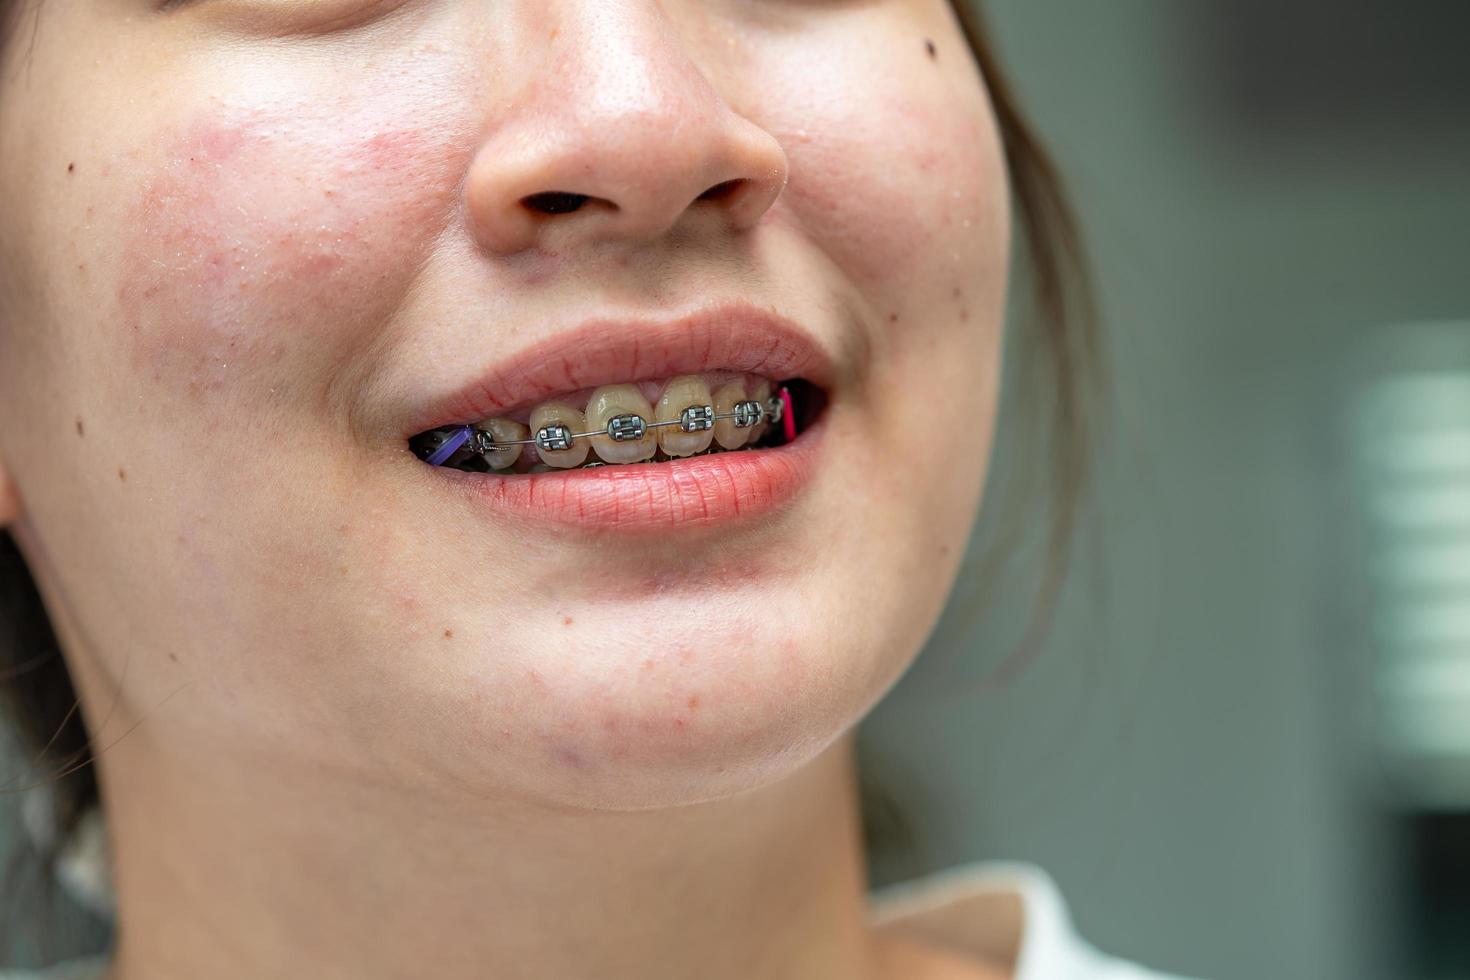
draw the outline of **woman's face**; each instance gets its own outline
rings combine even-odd
[[[15,527],[84,687],[105,706],[126,667],[121,696],[175,752],[251,748],[422,787],[485,789],[566,804],[632,808],[713,798],[769,781],[808,760],[857,721],[913,661],[950,589],[981,492],[994,417],[1009,229],[1004,167],[983,81],[945,0],[316,0],[49,0],[18,19],[0,92],[0,459],[20,501]],[[473,473],[427,465],[406,448],[410,434],[480,412],[524,420],[547,402],[582,410],[599,384],[639,383],[653,407],[668,376],[699,375],[716,389],[734,373],[815,380],[827,396],[819,422],[784,448],[570,471]],[[793,326],[789,336],[725,314],[701,325],[686,318],[740,303]],[[550,191],[588,195],[577,211],[533,210],[524,199]]]

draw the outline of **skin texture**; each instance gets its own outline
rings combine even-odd
[[[93,735],[115,859],[120,927],[114,977],[791,978],[994,975],[876,937],[867,926],[851,754],[853,727],[911,665],[943,607],[980,500],[995,413],[1010,225],[1002,157],[983,81],[944,0],[506,0],[201,0],[162,10],[151,0],[51,2],[13,38],[0,91],[0,454],[4,511],[51,608]],[[637,540],[489,520],[404,451],[401,426],[423,399],[557,330],[603,314],[667,317],[734,296],[801,321],[837,359],[822,471],[795,504],[767,523]],[[590,194],[582,211],[537,216],[517,202],[544,190]],[[733,195],[696,200],[726,180],[743,180]],[[952,439],[935,419],[963,424],[963,442]]]

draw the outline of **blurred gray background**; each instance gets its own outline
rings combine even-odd
[[[987,689],[985,679],[1018,642],[1037,563],[1023,561],[992,596],[977,627],[965,627],[958,596],[925,654],[865,724],[862,735],[916,813],[925,844],[918,857],[879,869],[880,880],[977,858],[1036,860],[1057,879],[1084,934],[1102,947],[1160,968],[1213,978],[1470,978],[1470,251],[1470,3],[1399,3],[996,0],[982,5],[1022,102],[1057,155],[1079,206],[1097,269],[1118,403],[1101,483],[1048,644],[1008,685]],[[1007,519],[988,497],[974,551]],[[1012,442],[998,451],[996,478],[1027,449]]]
[[[863,737],[919,830],[916,848],[875,865],[874,884],[983,857],[1037,861],[1058,880],[1083,934],[1103,948],[1159,968],[1210,978],[1470,978],[1466,872],[1470,850],[1470,206],[1469,4],[1459,3],[1230,2],[1005,0],[985,7],[1021,101],[1055,151],[1079,205],[1098,273],[1119,408],[1067,588],[1044,650],[1005,686],[986,685],[1017,641],[1034,592],[1035,548],[1025,549],[979,611],[961,591],[926,652],[864,725]],[[997,455],[997,482],[1027,449],[1011,411]],[[990,495],[973,550],[977,555],[1005,519]]]

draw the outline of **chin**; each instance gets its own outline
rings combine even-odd
[[[680,595],[634,604],[583,605],[570,614],[557,609],[554,633],[539,613],[485,624],[498,637],[489,643],[456,642],[453,655],[436,643],[432,652],[440,669],[425,673],[414,694],[393,699],[398,717],[435,720],[429,725],[413,725],[413,735],[399,750],[418,744],[421,767],[459,789],[472,785],[478,795],[510,795],[553,808],[635,810],[684,805],[723,798],[778,781],[806,765],[859,721],[909,664],[923,638],[911,623],[901,636],[865,615],[835,605],[836,590],[795,589],[783,599],[741,591],[721,597]]]

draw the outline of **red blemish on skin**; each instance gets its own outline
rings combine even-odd
[[[645,659],[643,662],[643,670],[652,670],[655,665],[655,661],[651,659]]]
[[[558,761],[567,766],[579,770],[585,768],[586,764],[579,754],[569,749],[563,748],[559,748],[556,753]]]
[[[528,670],[528,676],[532,683],[545,690],[546,685],[544,680],[537,670],[533,668]]]
[[[158,372],[161,394],[176,393],[195,403],[231,398],[234,412],[241,408],[238,392],[264,392],[285,371],[302,385],[327,384],[342,362],[345,347],[391,317],[415,279],[424,252],[440,239],[459,189],[455,178],[472,146],[455,142],[456,127],[409,115],[408,107],[389,106],[413,126],[395,126],[375,102],[371,109],[309,104],[208,109],[172,128],[141,133],[135,172],[141,175],[117,219],[130,231],[115,285],[116,322],[129,328],[132,363],[140,376]],[[323,187],[339,191],[337,198],[324,198]]]
[[[216,128],[206,129],[199,133],[196,143],[197,153],[189,158],[191,162],[224,162],[235,156],[245,142],[246,134],[244,128]]]
[[[960,313],[960,322],[968,322],[968,310],[962,309]]]
[[[563,618],[563,626],[569,626],[573,624],[573,618],[569,616]]]

